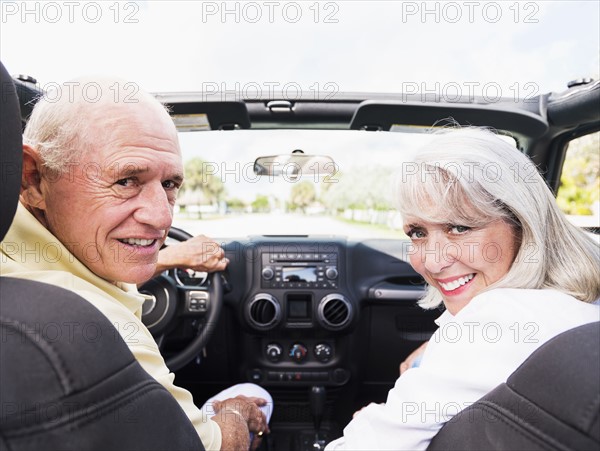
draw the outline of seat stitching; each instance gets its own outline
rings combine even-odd
[[[73,381],[68,370],[67,366],[53,345],[44,338],[43,335],[27,327],[27,325],[17,320],[0,315],[0,320],[2,325],[13,329],[22,337],[26,338],[30,342],[39,349],[50,365],[53,369],[60,383],[65,395],[69,395],[73,390]]]
[[[600,393],[598,393],[586,406],[583,411],[583,417],[582,422],[585,423],[580,425],[583,430],[587,432],[593,419],[598,415],[598,407],[600,403]]]

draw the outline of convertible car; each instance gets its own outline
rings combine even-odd
[[[370,402],[384,402],[399,373],[399,364],[435,331],[439,310],[423,310],[416,304],[424,290],[424,282],[407,262],[407,242],[389,192],[396,172],[418,146],[428,140],[432,130],[454,124],[493,127],[532,159],[553,191],[558,192],[567,152],[576,140],[589,140],[595,147],[600,126],[600,81],[585,79],[565,83],[565,91],[541,94],[522,99],[463,96],[451,100],[413,93],[366,94],[323,91],[290,95],[290,91],[237,97],[215,91],[191,93],[155,93],[168,106],[180,133],[187,179],[169,240],[184,240],[195,234],[209,235],[223,247],[230,262],[225,272],[207,275],[182,268],[163,273],[140,288],[147,298],[142,319],[158,342],[178,385],[187,388],[199,403],[234,383],[251,382],[265,386],[275,399],[270,433],[260,447],[265,450],[313,450],[339,436],[354,412]],[[541,417],[518,417],[523,410],[505,405],[493,410],[499,421],[488,421],[483,441],[477,441],[477,421],[455,424],[461,432],[437,444],[438,448],[504,448],[559,449],[600,447],[598,387],[598,334],[567,350],[571,363],[563,365],[565,346],[552,354],[541,371],[548,394],[561,407],[539,407]],[[31,77],[14,76],[24,125],[39,92],[37,81]],[[564,377],[584,391],[582,395],[557,393],[554,377]],[[598,234],[598,223],[585,223],[588,233]],[[538,385],[540,376],[528,375],[529,384]],[[525,393],[519,402],[540,400]],[[560,375],[567,366],[571,376]],[[576,370],[579,361],[589,362]]]

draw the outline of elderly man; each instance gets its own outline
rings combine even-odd
[[[190,419],[207,449],[249,449],[250,433],[257,432],[251,446],[257,448],[261,434],[268,431],[267,419],[259,407],[267,403],[268,393],[260,397],[238,396],[213,403],[211,412],[195,407],[190,393],[173,384],[174,376],[167,368],[152,337],[140,320],[142,301],[135,286],[155,276],[159,252],[171,225],[176,197],[184,177],[177,132],[167,111],[154,97],[121,80],[75,80],[64,85],[56,93],[39,101],[32,114],[24,134],[22,187],[19,208],[11,229],[1,244],[1,274],[38,280],[72,290],[93,304],[111,320],[143,368],[172,393]],[[221,250],[202,263],[210,269],[221,269],[226,265]],[[165,255],[161,268],[174,265],[173,255]],[[208,412],[217,414],[209,419]]]

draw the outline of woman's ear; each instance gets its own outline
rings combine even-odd
[[[21,187],[21,201],[30,209],[36,209],[45,210],[46,206],[45,201],[41,187],[42,175],[43,167],[41,159],[37,151],[29,145],[23,144],[23,167]]]

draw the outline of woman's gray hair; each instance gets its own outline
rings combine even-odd
[[[413,161],[404,163],[395,185],[399,211],[403,217],[413,216],[429,222],[473,226],[481,225],[500,219],[512,224],[519,250],[510,269],[504,277],[487,288],[528,288],[532,289],[553,288],[586,302],[593,302],[600,297],[600,247],[584,232],[570,223],[557,206],[555,198],[531,160],[510,143],[489,130],[475,127],[445,131],[435,136],[431,142],[418,151]],[[442,303],[441,292],[430,286],[419,304],[425,308],[435,308]]]
[[[38,100],[28,121],[24,132],[23,141],[37,150],[46,169],[58,174],[64,174],[69,167],[76,163],[79,157],[95,145],[100,132],[105,135],[112,133],[108,126],[99,131],[100,121],[110,120],[113,108],[126,108],[140,103],[164,107],[151,95],[140,89],[137,84],[122,79],[98,77],[100,78],[80,78],[66,82],[47,92]]]

